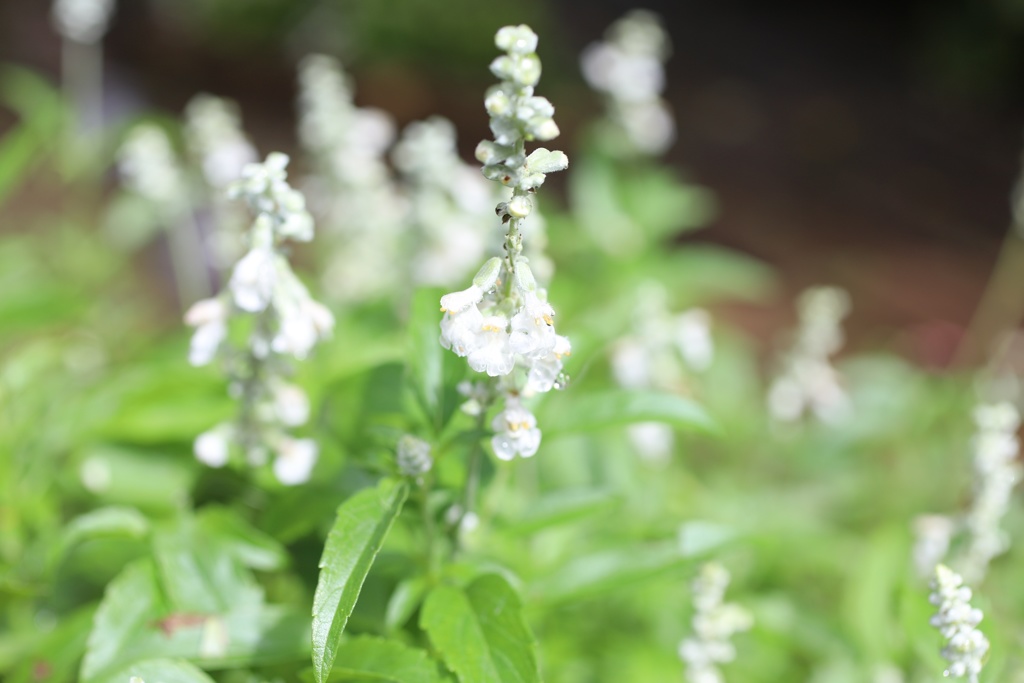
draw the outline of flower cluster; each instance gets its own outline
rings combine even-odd
[[[732,661],[736,655],[731,639],[734,634],[751,629],[754,618],[745,610],[735,603],[722,603],[730,578],[728,571],[716,563],[708,563],[702,567],[692,586],[693,603],[695,612],[692,621],[693,635],[683,640],[679,647],[679,655],[686,665],[686,677],[690,683],[720,683],[724,680],[717,665]]]
[[[1007,550],[1009,543],[1007,536],[999,525],[1007,512],[1013,488],[1021,478],[1021,466],[1016,462],[1020,447],[1017,435],[1021,420],[1019,412],[1012,403],[1003,403],[977,406],[974,414],[977,430],[972,443],[974,455],[975,489],[971,507],[965,516],[964,524],[970,536],[962,569],[964,576],[973,583],[983,579],[991,559]]]
[[[930,620],[931,625],[939,630],[946,642],[941,655],[950,663],[943,675],[959,678],[967,677],[970,683],[977,683],[990,644],[982,632],[976,628],[984,616],[980,609],[971,607],[970,602],[972,595],[970,588],[963,585],[963,578],[943,564],[936,566],[929,600],[939,610]]]
[[[418,478],[429,472],[433,465],[433,461],[430,444],[418,438],[407,434],[400,438],[397,445],[397,464],[400,472],[404,475],[409,477]]]
[[[798,301],[800,323],[796,342],[783,360],[783,369],[770,388],[768,398],[769,413],[779,421],[795,421],[808,411],[824,422],[833,423],[844,418],[848,411],[848,398],[840,383],[838,375],[829,358],[842,347],[844,339],[841,321],[848,314],[850,306],[849,295],[842,289],[835,287],[814,287],[803,292]]]
[[[224,271],[234,264],[245,250],[245,235],[249,219],[247,210],[228,200],[224,190],[239,177],[244,167],[258,159],[256,150],[242,129],[237,105],[232,101],[206,94],[201,94],[194,97],[185,107],[185,135],[194,164],[199,168],[206,187],[211,220],[204,234],[204,245],[212,263],[218,270]]]
[[[952,539],[957,529],[956,521],[949,516],[934,514],[920,515],[914,519],[912,527],[915,540],[912,553],[915,570],[921,579],[928,579],[934,571],[935,566],[944,560],[949,550]]]
[[[114,0],[55,0],[52,9],[52,17],[55,28],[63,36],[78,43],[87,44],[94,44],[100,41],[107,30],[109,21],[114,9]]]
[[[189,201],[185,175],[166,133],[158,125],[146,123],[138,125],[131,129],[118,152],[118,168],[126,187],[165,211],[172,213],[182,211]]]
[[[461,160],[457,153],[455,127],[445,118],[433,117],[425,121],[410,123],[403,131],[401,138],[392,151],[393,164],[401,174],[409,214],[407,222],[415,231],[416,251],[411,263],[412,277],[416,284],[447,285],[468,275],[484,255],[488,246],[487,233],[481,229],[493,208],[495,193],[479,171]]]
[[[257,161],[257,154],[253,145],[242,130],[238,107],[234,102],[206,94],[199,94],[191,99],[185,108],[186,135],[191,151],[201,165],[204,177],[211,187],[220,190],[225,188],[239,177],[242,170],[246,165]]]
[[[261,164],[248,164],[243,170],[241,179],[230,187],[229,194],[243,199],[258,214],[250,232],[249,252],[235,265],[226,290],[214,298],[199,301],[186,313],[185,322],[195,328],[188,357],[193,365],[207,365],[219,356],[225,360],[232,394],[241,401],[241,411],[236,421],[220,424],[196,438],[195,451],[197,458],[212,468],[228,464],[231,444],[238,445],[250,465],[261,466],[268,460],[268,448],[275,453],[272,470],[280,482],[290,485],[306,482],[317,459],[318,450],[315,441],[290,437],[286,429],[303,425],[309,418],[309,402],[302,390],[286,381],[289,358],[304,359],[316,343],[330,334],[334,324],[332,313],[313,299],[287,262],[280,245],[287,239],[306,241],[312,238],[313,224],[301,195],[286,183],[287,156],[274,152]],[[234,348],[228,342],[230,321],[244,318],[249,320],[248,338],[243,349]]]
[[[510,199],[498,204],[496,211],[507,228],[504,245],[505,258],[491,257],[476,274],[469,288],[442,296],[441,344],[467,360],[472,369],[498,379],[497,389],[505,398],[504,410],[494,417],[492,446],[498,458],[531,457],[538,449],[541,436],[534,417],[520,401],[520,396],[546,392],[564,384],[563,359],[571,350],[569,339],[556,333],[553,320],[555,311],[547,299],[546,290],[539,286],[523,250],[522,222],[533,210],[532,195],[543,182],[547,173],[565,169],[569,161],[563,153],[540,148],[527,155],[524,148],[527,140],[554,138],[558,133],[549,101],[533,94],[541,70],[540,60],[536,54],[537,36],[526,26],[500,28],[496,36],[496,45],[508,53],[491,63],[491,71],[503,81],[488,91],[485,101],[495,139],[479,143],[476,157],[483,163],[485,176],[513,189]]]
[[[666,103],[660,96],[664,88],[665,79],[663,66],[671,51],[669,39],[657,16],[648,11],[634,10],[610,26],[606,34],[606,40],[586,47],[581,57],[581,66],[585,78],[590,85],[607,96],[611,122],[620,129],[628,146],[643,154],[655,155],[665,152],[675,139],[675,123]]]
[[[345,301],[363,301],[383,294],[395,286],[394,259],[398,252],[405,207],[393,183],[386,161],[386,153],[395,138],[395,125],[384,111],[354,106],[352,84],[335,58],[323,55],[310,55],[301,62],[299,72],[299,137],[303,147],[313,159],[320,177],[309,182],[306,188],[312,205],[323,221],[329,259],[324,268],[325,291]]]
[[[622,338],[616,343],[611,356],[611,364],[614,377],[621,386],[631,389],[654,389],[685,393],[689,391],[688,374],[707,370],[713,359],[714,349],[710,326],[710,315],[704,309],[689,309],[680,313],[673,313],[667,304],[668,294],[663,286],[657,283],[648,283],[639,288],[631,334]],[[652,422],[635,424],[629,427],[629,437],[639,453],[652,461],[664,461],[672,451],[674,440],[672,429],[665,424]]]

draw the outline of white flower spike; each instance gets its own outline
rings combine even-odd
[[[541,62],[535,52],[538,38],[527,25],[503,27],[496,35],[495,44],[507,53],[491,62],[491,71],[503,81],[488,90],[484,100],[494,141],[482,141],[475,151],[485,177],[513,190],[510,198],[498,204],[495,211],[507,227],[504,243],[504,258],[494,257],[486,262],[467,289],[446,294],[441,300],[441,344],[466,359],[472,369],[493,378],[492,390],[478,391],[465,406],[467,412],[481,416],[495,396],[504,396],[504,409],[494,420],[492,446],[497,457],[504,460],[535,455],[542,437],[535,418],[519,399],[565,386],[561,363],[571,350],[568,339],[555,333],[555,311],[533,273],[523,247],[523,221],[535,211],[534,193],[543,183],[547,174],[567,168],[568,160],[563,152],[539,148],[527,155],[526,141],[551,139],[559,135],[551,102],[533,93],[541,73]]]
[[[970,683],[977,683],[990,646],[984,634],[976,628],[983,617],[981,610],[971,607],[970,602],[972,595],[971,589],[964,585],[962,577],[941,563],[936,567],[929,601],[939,609],[931,619],[930,624],[939,630],[946,642],[941,655],[950,663],[943,675],[957,678],[967,678]]]
[[[228,373],[230,395],[240,400],[241,410],[235,423],[220,425],[196,438],[195,457],[210,467],[222,467],[229,463],[233,445],[237,446],[249,467],[265,467],[272,451],[274,455],[270,469],[281,484],[294,486],[308,481],[318,458],[318,446],[312,439],[292,437],[287,430],[306,424],[310,414],[309,400],[300,388],[285,381],[291,359],[303,360],[317,343],[331,335],[335,321],[329,310],[313,300],[286,260],[281,244],[288,239],[306,240],[312,238],[312,221],[301,195],[287,184],[287,156],[274,153],[263,163],[246,165],[242,179],[231,185],[230,195],[242,198],[257,215],[249,234],[249,251],[235,266],[225,291],[216,297],[196,302],[185,315],[185,322],[196,327],[190,347],[190,363],[202,366],[223,355]],[[227,337],[231,318],[249,318],[250,336],[240,348],[233,347]]]

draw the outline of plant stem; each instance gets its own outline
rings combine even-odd
[[[1007,234],[990,278],[954,358],[954,365],[960,367],[970,367],[982,362],[993,340],[1002,333],[1014,329],[1024,315],[1024,297],[1021,293],[1024,282],[1024,244],[1018,235],[1018,227],[1014,225]]]

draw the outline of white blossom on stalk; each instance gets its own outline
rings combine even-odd
[[[284,437],[279,441],[272,467],[273,473],[282,484],[291,486],[304,483],[309,480],[314,466],[318,458],[318,447],[315,441],[307,438],[299,439]]]
[[[287,240],[311,240],[314,227],[301,195],[287,184],[287,156],[274,153],[262,164],[247,164],[242,171],[242,179],[230,186],[230,196],[242,198],[257,215],[249,234],[249,251],[235,266],[225,291],[216,297],[195,303],[185,316],[186,323],[196,327],[190,350],[190,362],[201,366],[220,356],[225,362],[231,395],[242,403],[238,418],[232,423],[219,426],[199,436],[195,444],[196,457],[206,465],[219,467],[229,463],[232,446],[241,449],[244,461],[255,468],[264,466],[272,453],[271,471],[283,485],[296,485],[308,481],[318,457],[318,446],[312,439],[291,437],[288,430],[306,423],[310,414],[309,400],[304,391],[284,379],[290,370],[289,359],[304,360],[315,344],[331,335],[334,323],[331,312],[313,299],[291,268],[281,245]],[[230,344],[227,331],[233,318],[249,318],[249,337],[241,347]]]
[[[661,284],[650,282],[639,287],[630,334],[619,339],[614,346],[610,358],[613,377],[623,387],[629,389],[655,389],[668,392],[691,393],[693,378],[708,368],[713,360],[714,352],[710,313],[695,307],[675,314],[668,305],[668,293]],[[674,434],[670,427],[655,422],[629,426],[627,434],[640,457],[655,463],[665,463],[674,448]]]
[[[190,342],[189,362],[195,366],[201,366],[209,364],[214,358],[221,344],[226,337],[228,332],[227,321],[229,310],[222,299],[218,297],[201,300],[192,305],[185,314],[184,320],[187,325],[197,328]]]
[[[201,175],[209,191],[207,200],[211,213],[210,228],[206,232],[204,243],[213,265],[223,272],[238,261],[245,248],[245,235],[249,219],[246,209],[227,199],[224,190],[239,177],[246,166],[257,161],[257,151],[242,129],[239,108],[233,101],[207,94],[199,94],[192,98],[185,107],[185,136],[193,161],[201,170]]]
[[[107,31],[109,21],[114,9],[114,0],[55,0],[52,7],[52,18],[54,26],[61,35],[66,38],[82,44],[94,44],[100,41]]]
[[[319,176],[304,186],[323,227],[327,259],[324,269],[324,289],[334,297],[347,301],[364,301],[390,292],[397,284],[395,261],[400,249],[405,211],[404,199],[397,191],[386,162],[386,153],[395,138],[395,125],[386,113],[377,109],[355,107],[352,83],[335,58],[324,55],[309,55],[299,65],[299,138],[304,149],[314,161]]]
[[[589,45],[581,55],[581,65],[584,77],[591,86],[607,96],[610,119],[621,128],[627,141],[638,152],[651,155],[664,153],[675,140],[675,123],[667,105],[661,96],[665,86],[664,64],[671,51],[668,36],[656,15],[646,10],[633,10],[609,27],[605,41]]]
[[[830,359],[842,346],[844,338],[841,322],[848,313],[850,306],[849,294],[837,287],[813,287],[803,292],[798,300],[799,327],[794,345],[783,358],[782,370],[770,387],[768,397],[769,412],[778,421],[793,422],[809,412],[825,423],[834,423],[843,419],[849,412],[848,397],[841,385],[839,376]]]
[[[492,446],[496,455],[503,460],[511,460],[517,455],[524,457],[531,457],[537,452],[541,439],[541,432],[536,426],[536,419],[532,413],[513,398],[507,398],[505,404],[505,409],[494,417],[492,427],[496,433],[492,438]]]
[[[496,33],[495,44],[507,53],[492,61],[491,70],[502,82],[486,91],[485,104],[494,141],[481,141],[475,150],[485,177],[511,189],[510,198],[497,204],[496,212],[507,227],[503,246],[504,258],[492,257],[482,266],[467,289],[446,294],[440,301],[442,313],[440,344],[466,359],[472,369],[493,378],[492,390],[476,391],[464,408],[480,416],[493,396],[504,395],[504,409],[494,418],[492,446],[497,457],[505,460],[535,455],[542,437],[532,413],[520,403],[520,398],[564,386],[563,359],[572,350],[568,339],[555,333],[555,310],[547,299],[547,291],[539,285],[524,250],[523,222],[534,210],[534,194],[549,173],[566,169],[569,161],[563,152],[538,148],[527,154],[526,141],[552,139],[560,133],[553,119],[554,108],[548,100],[533,93],[542,69],[536,52],[537,36],[527,25],[504,27]]]
[[[415,232],[411,239],[418,245],[410,265],[415,284],[447,285],[461,280],[479,263],[487,247],[487,223],[496,200],[494,190],[478,171],[462,161],[457,154],[455,127],[447,120],[437,116],[424,121],[411,123],[404,130],[391,155],[396,169],[400,172],[409,214],[407,223]]]
[[[194,442],[194,451],[197,459],[202,463],[210,467],[219,468],[225,466],[229,459],[230,445],[233,435],[231,425],[225,423],[217,426],[199,435]]]
[[[952,538],[957,528],[956,523],[952,518],[942,515],[930,514],[917,516],[913,523],[913,529],[915,540],[913,548],[913,559],[915,570],[921,578],[926,579],[930,577],[934,571],[935,566],[944,560],[949,550]]]
[[[237,105],[232,101],[206,94],[199,94],[191,99],[185,109],[185,133],[191,152],[201,164],[205,179],[213,188],[223,189],[238,178],[246,165],[258,161],[255,148],[242,129]]]
[[[736,654],[731,638],[734,634],[751,629],[754,618],[738,604],[722,602],[730,579],[729,572],[717,563],[708,563],[703,566],[692,584],[694,615],[692,619],[693,634],[682,641],[679,647],[679,656],[686,665],[686,679],[691,683],[723,683],[724,679],[718,665],[734,661]]]
[[[972,443],[974,454],[975,488],[972,504],[964,519],[964,526],[970,536],[961,568],[966,580],[977,583],[983,579],[993,558],[1006,551],[1009,545],[1009,538],[999,525],[1008,510],[1013,489],[1021,477],[1021,466],[1016,462],[1020,447],[1017,433],[1021,420],[1019,412],[1013,404],[1005,402],[989,405],[978,405],[974,414],[977,430]]]
[[[938,612],[930,620],[931,625],[939,630],[946,642],[941,655],[950,663],[943,675],[958,678],[966,677],[970,683],[977,683],[990,645],[983,633],[976,628],[984,616],[980,609],[971,607],[970,602],[972,595],[971,589],[964,585],[962,577],[944,565],[936,565],[929,602],[938,608]]]
[[[433,465],[433,461],[430,444],[411,435],[406,434],[399,439],[397,447],[397,464],[400,472],[406,476],[418,478],[430,471]]]
[[[167,211],[180,211],[188,202],[188,191],[184,173],[166,133],[156,124],[144,123],[136,126],[131,130],[118,152],[118,168],[125,184],[128,188]]]

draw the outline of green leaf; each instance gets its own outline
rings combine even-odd
[[[312,642],[314,672],[318,683],[326,680],[334,662],[342,633],[358,598],[362,586],[391,526],[399,514],[408,493],[407,483],[391,480],[382,480],[378,487],[361,491],[339,506],[335,523],[328,536],[319,565],[321,569],[314,597]]]
[[[0,140],[0,204],[8,196],[59,137],[60,125],[65,112],[60,95],[46,80],[27,70],[8,66],[3,71],[0,83],[0,101],[8,105],[19,114],[22,123]]]
[[[442,347],[439,343],[441,314],[439,310],[439,303],[442,293],[438,288],[419,289],[414,296],[409,324],[409,339],[410,347],[408,371],[413,394],[418,405],[435,436],[440,434],[461,401],[455,386],[465,373],[466,364],[454,354]]]
[[[81,515],[70,522],[64,530],[60,543],[54,555],[55,562],[64,557],[71,548],[85,540],[100,537],[120,536],[135,539],[143,538],[149,531],[149,520],[135,508],[111,506],[97,509]]]
[[[100,500],[110,504],[137,507],[143,510],[175,511],[182,507],[183,502],[188,500],[190,490],[196,471],[194,459],[187,459],[159,450],[137,449],[105,444],[96,444],[85,449],[81,456],[80,476],[87,490]]]
[[[130,564],[109,585],[95,616],[79,675],[83,683],[105,680],[111,673],[140,660],[168,657],[186,659],[209,669],[297,662],[308,656],[309,618],[298,611],[264,604],[262,592],[222,547],[198,545],[190,551],[183,550],[176,539],[159,546],[160,570],[149,557]]]
[[[575,601],[604,594],[618,588],[667,573],[691,562],[694,558],[711,550],[721,544],[708,541],[699,544],[695,552],[679,541],[664,541],[657,543],[619,548],[575,557],[550,575],[535,582],[531,587],[531,594],[542,602],[549,604]],[[729,537],[721,536],[723,542]]]
[[[533,501],[527,510],[506,522],[505,529],[518,534],[528,534],[546,528],[579,520],[608,510],[616,506],[620,501],[620,497],[613,492],[601,490],[562,490]]]
[[[428,585],[427,580],[422,577],[404,580],[398,584],[393,592],[386,608],[385,625],[389,632],[397,631],[407,622],[422,601],[427,591]]]
[[[119,656],[133,636],[148,627],[153,615],[163,612],[163,604],[156,581],[155,569],[149,560],[141,560],[128,566],[107,587],[104,597],[94,618],[92,631],[89,637],[80,672],[80,680],[92,682],[100,672],[117,662]]]
[[[171,609],[177,613],[194,614],[226,614],[237,606],[262,603],[262,590],[233,554],[224,546],[219,547],[205,534],[194,528],[194,520],[186,519],[181,528],[154,535],[153,541],[153,556],[162,588]]]
[[[288,565],[289,559],[287,552],[279,542],[253,526],[236,512],[227,508],[217,507],[206,507],[198,514],[198,524],[205,534],[215,541],[222,544],[247,567],[264,571],[272,571],[282,569]]]
[[[420,621],[435,648],[443,655],[447,664],[462,683],[528,683],[541,681],[537,660],[535,640],[522,615],[519,597],[505,579],[495,574],[488,574],[477,579],[464,590],[453,586],[440,585],[432,591],[425,602]]]
[[[676,233],[705,226],[713,219],[718,207],[714,194],[708,189],[684,183],[678,178],[673,170],[664,168],[653,168],[620,176],[618,186],[621,192],[622,206],[626,211],[645,231],[651,237],[657,239]]]
[[[641,422],[661,422],[680,429],[705,433],[713,433],[717,430],[715,424],[708,414],[694,401],[674,394],[645,391],[610,390],[596,393],[561,393],[553,395],[543,404],[544,420],[544,433],[546,437],[567,434],[593,432],[603,429]]]
[[[438,683],[443,680],[438,669],[437,662],[431,659],[425,651],[410,647],[398,641],[362,636],[345,642],[338,648],[336,666],[330,675],[329,681],[375,680],[392,681],[399,683]]]
[[[214,683],[213,679],[200,669],[186,661],[171,659],[151,659],[137,662],[109,676],[99,679],[99,683],[126,683],[133,677],[139,677],[146,683]]]

